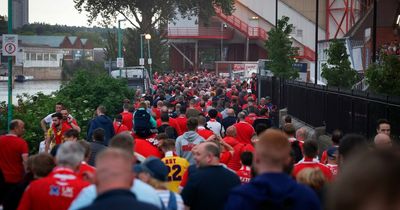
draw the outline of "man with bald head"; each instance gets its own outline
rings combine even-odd
[[[284,173],[284,168],[290,161],[290,145],[287,137],[281,130],[269,129],[261,134],[258,141],[255,146],[255,151],[253,159],[253,166],[258,176],[252,179],[249,184],[238,187],[232,190],[225,208],[227,210],[251,209],[255,210],[268,208],[269,209],[287,209],[306,210],[322,209],[317,196],[311,189],[297,183],[287,174]]]
[[[223,126],[225,131],[226,131],[228,127],[236,123],[237,119],[235,115],[235,113],[234,109],[230,108],[228,110],[227,108],[226,114],[228,116],[224,118],[221,123]]]
[[[374,144],[377,149],[387,149],[391,147],[392,147],[392,141],[390,137],[386,134],[384,133],[380,133],[376,135],[374,139]]]
[[[113,208],[120,210],[136,209],[153,210],[157,209],[155,206],[138,201],[135,195],[130,190],[131,185],[133,184],[134,176],[132,169],[132,165],[133,159],[131,155],[120,149],[111,148],[103,151],[96,157],[96,165],[97,169],[95,177],[95,181],[98,196],[93,203],[82,210],[104,210]]]
[[[220,165],[220,147],[213,142],[204,142],[197,145],[193,150],[195,162],[198,168],[196,172],[190,175],[187,183],[181,194],[186,207],[192,210],[219,210],[223,209],[224,205],[227,200],[230,190],[236,186],[240,185],[240,178],[233,172]]]

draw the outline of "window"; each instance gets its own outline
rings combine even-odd
[[[37,56],[37,60],[41,60],[39,61],[43,60],[43,54],[42,53],[38,53]]]
[[[46,53],[44,54],[43,55],[43,60],[45,61],[49,61],[49,55],[50,54]]]
[[[57,61],[57,54],[50,54],[50,61]]]
[[[25,53],[25,60],[29,61],[30,59],[30,53]]]
[[[36,53],[31,53],[30,56],[32,61],[38,60],[36,58]]]

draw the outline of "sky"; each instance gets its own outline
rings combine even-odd
[[[29,0],[29,23],[42,22],[50,24],[56,24],[72,26],[89,26],[87,22],[87,18],[85,13],[80,13],[74,8],[74,4],[73,0]],[[0,15],[7,15],[8,0],[0,0]]]

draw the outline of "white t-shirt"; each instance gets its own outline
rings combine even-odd
[[[156,190],[158,195],[159,195],[163,203],[166,208],[168,207],[168,203],[170,198],[170,191],[168,190]],[[184,205],[183,200],[180,194],[174,193],[177,203],[177,210],[184,210]]]
[[[225,132],[223,126],[222,127],[221,123],[218,122],[214,119],[212,119],[208,121],[206,126],[212,131],[215,133],[213,134],[220,136]]]

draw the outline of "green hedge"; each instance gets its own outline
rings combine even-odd
[[[31,153],[36,153],[40,142],[44,139],[43,132],[40,126],[40,121],[48,114],[54,112],[54,107],[57,102],[63,102],[68,109],[70,113],[77,121],[82,130],[80,138],[86,138],[87,127],[89,120],[93,117],[96,107],[101,104],[107,108],[107,115],[114,117],[122,107],[122,102],[124,98],[133,99],[134,91],[128,88],[126,80],[113,79],[106,74],[96,74],[85,71],[77,71],[69,82],[61,86],[60,90],[48,95],[41,93],[34,95],[29,95],[25,94],[17,97],[23,101],[18,107],[14,107],[14,119],[20,119],[25,122],[26,130],[24,137],[29,143]],[[5,102],[0,105],[0,129],[6,130],[7,125],[7,108]]]

